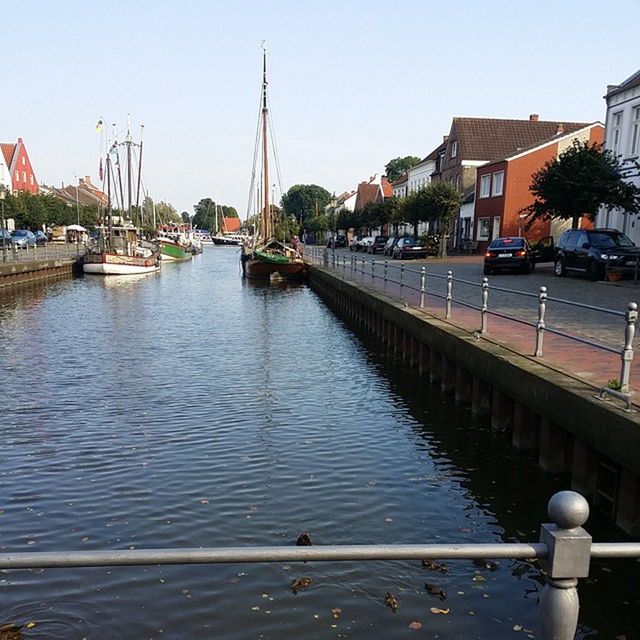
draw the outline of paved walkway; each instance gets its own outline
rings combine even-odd
[[[490,276],[487,333],[479,338],[492,341],[534,359],[538,305],[537,294],[541,286],[547,286],[550,297],[589,305],[590,310],[552,301],[548,302],[546,322],[548,327],[602,345],[598,347],[546,331],[543,343],[543,356],[535,360],[594,386],[594,394],[611,380],[619,380],[621,371],[621,352],[624,342],[625,312],[629,301],[640,298],[640,288],[632,286],[623,287],[574,278],[556,278],[549,267],[537,269],[537,276]],[[428,280],[423,311],[444,321],[446,282],[447,270],[454,272],[452,313],[447,322],[471,332],[479,331],[481,324],[481,301],[482,259],[477,256],[455,256],[443,261],[414,261],[403,263],[387,261],[387,283],[383,281],[384,261],[376,257],[373,282],[371,275],[371,256],[357,255],[357,266],[352,275],[351,259],[356,257],[346,252],[337,252],[338,272],[345,278],[376,289],[391,297],[404,300],[412,306],[419,307],[420,269],[425,266]],[[630,386],[632,393],[640,390],[640,354],[631,366]],[[618,315],[604,313],[598,309],[610,309]],[[400,287],[400,267],[402,267],[402,287]],[[523,291],[529,295],[519,295],[514,291]]]

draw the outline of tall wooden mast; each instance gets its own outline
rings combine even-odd
[[[267,93],[266,51],[266,47],[263,43],[263,71],[262,94],[262,135],[263,139],[262,143],[263,151],[263,196],[264,200],[263,219],[263,226],[264,240],[268,240],[271,236],[271,223],[269,193],[269,177],[268,154],[268,116]]]

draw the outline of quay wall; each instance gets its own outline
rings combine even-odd
[[[320,267],[309,265],[309,285],[346,320],[364,329],[440,386],[444,392],[455,394],[456,401],[470,406],[475,415],[487,415],[494,430],[511,430],[513,447],[537,452],[539,466],[549,473],[570,473],[572,488],[593,500],[603,501],[623,530],[633,535],[640,534],[640,418],[638,412],[626,412],[616,402],[597,400],[597,388],[547,366],[534,358],[525,356],[391,298],[357,283],[349,282]]]
[[[37,260],[22,262],[0,263],[0,289],[7,287],[55,278],[72,275],[77,267],[77,260],[74,256],[73,258],[66,258]]]

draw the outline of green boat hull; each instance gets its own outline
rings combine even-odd
[[[173,243],[167,243],[160,241],[161,260],[183,261],[191,258],[192,254],[183,247]]]

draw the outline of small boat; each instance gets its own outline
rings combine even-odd
[[[267,79],[266,50],[263,45],[263,73],[259,127],[262,131],[261,146],[261,154],[255,153],[254,158],[262,157],[261,200],[262,210],[258,227],[254,238],[245,238],[242,244],[241,261],[243,274],[246,278],[274,281],[303,279],[306,275],[306,268],[303,258],[297,250],[276,239],[273,232],[272,210],[269,196],[271,189],[269,178],[269,153],[268,149],[269,131],[269,115],[267,93]],[[253,201],[254,184],[251,184],[249,203]],[[255,162],[252,175],[256,175]]]

